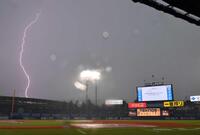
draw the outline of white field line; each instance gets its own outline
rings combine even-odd
[[[200,128],[174,128],[174,130],[186,131],[189,130],[200,130]]]
[[[155,128],[152,130],[157,131],[170,131],[174,129],[166,128]]]
[[[81,130],[82,129],[77,129],[78,132],[82,134],[87,134],[87,133]]]
[[[174,130],[185,131],[196,130],[200,130],[200,128],[153,128],[154,131],[170,131]]]

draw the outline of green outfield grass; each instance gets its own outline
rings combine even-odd
[[[42,129],[20,129],[13,130],[15,129],[9,130],[0,130],[0,134],[3,135],[84,135],[82,134],[91,135],[200,135],[200,129],[178,129],[160,128],[123,128],[119,128],[117,129],[86,129],[88,130],[82,129]]]
[[[26,121],[26,120],[24,121],[22,120],[18,122],[0,122],[0,126],[62,126],[69,123],[69,121],[57,120],[34,120]]]
[[[192,127],[188,128],[172,128],[150,127],[146,128],[142,127],[137,127],[132,128],[118,128],[98,129],[81,129],[75,128],[55,129],[0,129],[0,135],[85,135],[134,135],[200,135],[200,128],[194,127],[193,129]],[[53,121],[39,120],[33,120],[29,121],[26,121],[19,123],[0,122],[0,126],[65,126],[70,124],[71,123],[78,122],[76,121],[61,121],[57,120]],[[138,121],[141,122],[145,122],[149,123],[160,122],[164,123],[167,122],[173,122],[187,124],[196,125],[200,125],[200,121],[198,120],[169,120],[165,121],[159,120],[152,121],[148,120],[144,121]],[[133,122],[131,121],[126,121],[129,122]]]
[[[0,122],[0,126],[62,126],[67,125],[71,123],[75,123],[78,121],[74,120],[46,120],[21,120],[18,122]],[[200,120],[134,120],[134,121],[139,122],[152,123],[159,122],[163,123],[170,122],[180,123],[185,124],[200,125]],[[130,120],[129,120],[122,120],[120,121],[131,122],[129,123],[134,122]]]

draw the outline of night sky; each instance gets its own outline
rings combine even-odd
[[[83,101],[85,97],[85,92],[79,90],[74,87],[74,83],[78,78],[80,72],[85,69],[100,69],[102,72],[102,77],[98,84],[98,97],[99,102],[112,98],[133,101],[136,97],[136,86],[140,86],[144,84],[144,79],[146,82],[155,81],[160,81],[163,76],[165,79],[165,83],[174,85],[174,89],[175,99],[183,99],[187,96],[200,94],[200,27],[194,25],[175,17],[138,3],[134,3],[130,0],[0,0],[0,95],[5,96],[11,96],[15,88],[17,96],[24,97],[24,93],[27,81],[25,75],[19,65],[19,55],[24,28],[35,18],[37,12],[41,12],[38,22],[33,25],[27,34],[23,57],[23,63],[30,76],[31,80],[28,97],[61,100],[78,100]],[[94,85],[90,83],[89,90],[89,98],[94,101]],[[109,36],[105,38],[101,33],[108,32]],[[151,75],[155,75],[154,79]]]

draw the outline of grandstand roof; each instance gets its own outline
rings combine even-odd
[[[161,0],[157,1],[153,0],[131,0],[134,2],[138,2],[147,5],[156,9],[172,15],[178,18],[184,19],[185,20],[189,22],[197,25],[200,26],[200,8],[199,1],[183,0]]]

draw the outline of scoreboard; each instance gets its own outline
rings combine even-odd
[[[170,101],[168,100],[172,101],[173,99],[173,88],[171,84],[170,85],[166,85],[154,86],[149,86],[137,87],[137,98],[138,102],[153,101]]]

